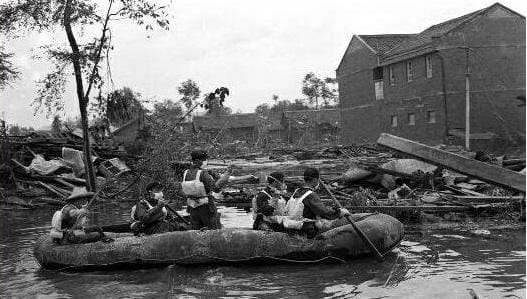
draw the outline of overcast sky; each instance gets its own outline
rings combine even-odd
[[[271,103],[272,94],[277,94],[282,99],[301,98],[301,82],[304,75],[311,71],[321,77],[335,76],[335,70],[353,34],[380,34],[417,33],[430,26],[492,5],[493,1],[478,0],[376,1],[342,1],[234,0],[230,1],[208,0],[174,0],[170,9],[173,15],[170,31],[145,32],[142,28],[128,23],[117,24],[113,30],[113,42],[115,49],[111,54],[112,73],[116,89],[127,85],[147,98],[155,97],[160,100],[165,98],[178,99],[177,88],[180,82],[190,78],[196,81],[203,92],[209,92],[216,87],[227,86],[232,94],[225,102],[235,111],[252,112],[256,105],[266,102]],[[38,128],[49,125],[51,120],[40,114],[34,115],[34,110],[30,105],[37,89],[34,82],[51,69],[44,61],[33,61],[31,49],[45,43],[66,43],[64,33],[60,31],[55,35],[47,34],[33,34],[27,38],[6,41],[5,48],[16,55],[14,62],[23,76],[10,87],[0,92],[0,110],[4,119],[11,123]],[[65,96],[65,111],[62,116],[74,116],[79,113],[73,84],[69,84]],[[527,10],[524,0],[505,0],[499,2],[525,16]]]

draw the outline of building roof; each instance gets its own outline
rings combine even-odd
[[[319,110],[309,110],[287,111],[284,112],[283,116],[286,121],[291,121],[292,124],[301,125],[310,123],[314,123],[318,125],[324,124],[328,124],[335,127],[340,127],[340,111],[337,109],[323,109]]]
[[[383,34],[379,35],[358,35],[362,41],[368,45],[371,49],[375,51],[376,54],[382,54],[392,49],[397,46],[404,41],[411,37],[415,36],[417,34]]]
[[[384,53],[383,59],[390,59],[396,56],[408,53],[408,52],[423,49],[431,45],[433,37],[440,37],[462,26],[470,21],[494,8],[499,7],[507,10],[515,14],[519,14],[502,5],[499,3],[495,3],[495,4],[480,10],[437,24],[430,27],[418,34],[412,36],[400,43],[399,45]]]

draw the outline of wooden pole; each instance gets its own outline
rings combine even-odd
[[[383,262],[383,258],[382,254],[378,251],[374,244],[369,239],[360,229],[351,218],[348,214],[346,217],[345,217],[352,226],[364,243],[368,246],[370,250],[374,255],[376,259],[380,262]],[[333,200],[338,206],[338,207],[342,209],[343,207],[324,183],[321,179],[319,184],[323,187]]]
[[[467,151],[470,150],[470,79],[469,58],[469,49],[467,46],[466,51],[466,63],[465,84],[465,98],[466,102],[465,127],[465,147]]]

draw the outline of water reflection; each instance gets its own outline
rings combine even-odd
[[[386,257],[385,263],[379,263],[372,259],[362,259],[344,263],[322,264],[295,264],[264,266],[224,267],[187,267],[175,266],[156,269],[78,273],[66,273],[42,270],[32,257],[32,244],[39,235],[46,233],[53,210],[0,212],[2,226],[0,248],[0,289],[3,297],[25,297],[69,298],[86,297],[103,298],[116,297],[139,298],[160,297],[183,298],[350,298],[469,298],[469,292],[473,292],[481,297],[498,298],[509,296],[525,297],[525,231],[492,231],[488,234],[476,234],[469,231],[423,231],[419,234],[410,234],[397,250]],[[101,224],[128,220],[129,203],[99,208],[96,219]],[[222,223],[227,227],[251,227],[251,215],[232,207],[221,207]]]

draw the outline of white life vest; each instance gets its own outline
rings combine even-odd
[[[186,181],[186,177],[188,172],[186,169],[183,175],[183,180],[181,184],[182,191],[187,197],[187,205],[193,208],[206,204],[208,204],[209,200],[207,194],[204,184],[200,180],[201,169],[197,171],[195,179],[191,181]]]
[[[287,217],[283,217],[282,223],[285,228],[294,229],[300,230],[305,222],[310,222],[314,220],[304,218],[303,215],[304,206],[303,201],[306,197],[313,193],[313,191],[309,190],[299,198],[294,198],[294,196],[298,190],[297,188],[287,203],[286,208],[286,213]]]
[[[269,205],[273,207],[274,208],[273,215],[271,216],[264,216],[264,220],[272,222],[276,222],[278,223],[274,216],[281,216],[285,215],[286,206],[286,202],[285,201],[281,196],[277,198],[273,198],[270,194],[263,190],[260,192],[262,192],[269,197]],[[258,195],[255,195],[252,200],[252,203],[253,219],[256,219],[258,213],[257,200]]]
[[[294,196],[298,190],[295,190],[295,191],[287,203],[286,208],[286,212],[288,216],[289,219],[300,220],[304,218],[303,215],[304,207],[303,200],[308,196],[314,192],[310,190],[309,190],[302,195],[301,197],[297,198],[294,197]]]

